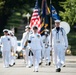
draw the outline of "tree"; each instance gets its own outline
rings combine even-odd
[[[75,16],[76,12],[76,0],[67,0],[64,2],[60,2],[60,6],[63,7],[64,11],[60,11],[60,16],[63,18],[61,19],[69,23],[71,26],[75,24],[73,23],[76,23],[76,14]]]
[[[4,3],[4,1],[0,0],[0,10],[2,10]],[[2,12],[3,11],[0,11],[0,15]]]
[[[25,12],[25,11],[29,11],[29,10],[34,4],[35,0],[30,0],[32,1],[28,0],[0,0],[0,33],[2,31],[7,24],[9,17],[11,17],[13,13],[18,12],[22,13],[21,14]]]
[[[36,0],[0,0],[0,32],[9,24],[10,25],[11,22],[10,20],[13,20],[12,22],[14,21],[15,15],[18,16],[15,18],[20,17],[21,20],[21,16],[22,14],[27,14],[29,12],[29,13],[33,13],[31,11],[32,8],[34,8]],[[59,4],[60,1],[65,1],[65,0],[52,0],[53,5],[54,5],[58,13],[60,9]],[[38,0],[40,9],[41,8],[41,5],[42,3],[41,2],[42,2],[42,0]],[[47,0],[47,4],[48,4],[48,6],[50,6],[50,0]],[[20,16],[19,15],[16,15],[16,13],[20,13],[21,15]],[[10,23],[9,22],[10,21]],[[14,16],[14,17],[13,16]],[[13,18],[12,17],[13,17]],[[19,20],[18,20],[19,21]],[[18,23],[19,23],[19,22]]]

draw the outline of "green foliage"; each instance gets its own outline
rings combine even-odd
[[[75,16],[76,12],[76,0],[67,0],[64,2],[60,2],[60,6],[63,7],[64,11],[60,11],[60,16],[63,18],[61,19],[69,23],[71,26],[75,24],[73,23],[76,23],[76,14]]]
[[[13,12],[12,16],[10,16],[7,22],[7,24],[6,28],[12,29],[10,28],[14,27],[19,27],[17,26],[21,25],[22,17],[20,13],[18,12],[14,13]]]
[[[76,55],[76,35],[75,30],[74,32],[70,32],[68,35],[68,38],[69,44],[71,47],[71,49],[72,55]]]
[[[3,6],[5,2],[1,0],[0,1],[0,15],[2,12]]]
[[[12,22],[11,24],[12,20],[13,19],[14,19],[13,22],[17,24],[17,21],[16,23],[18,16],[14,14],[17,13],[17,12],[21,14],[22,15],[23,14],[27,14],[29,11],[31,14],[31,8],[34,7],[35,1],[36,0],[0,0],[0,32],[6,27],[10,27],[12,23],[13,24]],[[16,17],[12,17],[12,16],[16,16]],[[15,19],[16,18],[16,21],[14,21]],[[22,18],[21,17],[21,19],[22,19]],[[9,22],[9,20],[10,20],[10,21]],[[14,25],[15,25],[16,24],[14,24]],[[18,23],[18,25],[19,25],[19,24]]]

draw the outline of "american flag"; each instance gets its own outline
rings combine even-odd
[[[30,26],[32,30],[33,26],[37,26],[38,28],[38,32],[40,32],[41,26],[41,21],[39,13],[38,2],[38,0],[36,0],[35,8],[34,8],[32,16],[30,22]]]

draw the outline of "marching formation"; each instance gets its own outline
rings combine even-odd
[[[61,27],[60,26],[60,20],[56,20],[55,23],[55,29],[54,27],[50,33],[49,30],[45,29],[44,34],[42,37],[38,32],[38,28],[37,26],[33,26],[32,31],[31,28],[28,26],[25,27],[25,32],[23,34],[21,41],[21,45],[23,53],[23,57],[26,64],[26,67],[31,68],[33,65],[34,69],[34,72],[38,72],[39,68],[39,64],[40,66],[43,62],[44,60],[46,67],[47,65],[50,66],[52,62],[51,60],[53,60],[53,64],[55,65],[56,72],[60,72],[61,71],[61,67],[64,66],[65,66],[65,52],[68,47],[68,43],[67,36],[65,30]],[[0,44],[2,45],[2,51],[3,63],[5,68],[12,67],[12,66],[16,64],[15,63],[16,57],[15,56],[17,48],[17,38],[15,37],[13,32],[7,29],[4,29],[3,32],[4,32],[4,36],[1,36]],[[51,58],[50,52],[52,52],[52,56]]]

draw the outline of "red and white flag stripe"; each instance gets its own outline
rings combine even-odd
[[[38,13],[38,9],[34,9],[30,22],[30,26],[32,30],[33,26],[37,26],[38,28],[38,33],[40,31],[41,27],[41,21],[40,17]]]

